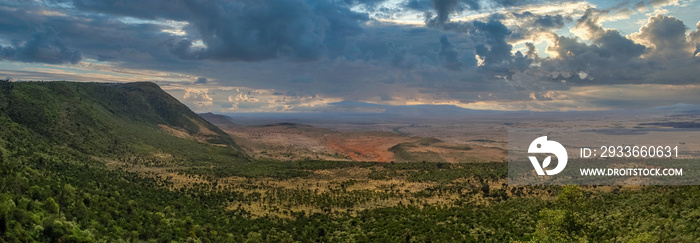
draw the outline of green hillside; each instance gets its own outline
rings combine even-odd
[[[14,82],[0,81],[0,242],[93,242],[99,239],[156,239],[162,231],[152,227],[162,227],[145,218],[160,217],[158,212],[168,205],[193,209],[178,216],[184,224],[187,215],[195,217],[203,224],[204,215],[220,215],[221,211],[202,208],[201,202],[167,189],[168,182],[162,178],[145,176],[121,169],[131,166],[184,166],[188,168],[217,166],[236,167],[236,163],[251,164],[228,135],[198,116],[174,98],[152,83],[107,84],[63,82]],[[118,167],[108,166],[108,161],[119,163]]]
[[[224,154],[229,157],[224,160],[246,159],[231,138],[218,128],[201,118],[177,100],[152,83],[107,84],[64,82],[0,82],[0,126],[7,128],[14,124],[21,126],[34,137],[33,141],[43,141],[91,155],[113,158],[140,157],[152,158],[154,154],[169,154],[173,161],[211,162],[220,158],[202,156],[202,151],[218,151],[212,155]],[[206,143],[214,144],[220,146],[210,146]]]
[[[587,186],[508,186],[505,163],[371,163],[316,161],[253,161],[241,153],[230,138],[151,83],[111,84],[56,82],[0,82],[0,242],[699,242],[700,231],[700,186],[603,187]]]

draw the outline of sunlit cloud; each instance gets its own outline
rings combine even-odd
[[[509,100],[479,101],[471,103],[457,105],[464,108],[483,110],[496,110],[517,111],[521,110],[542,111],[595,111],[634,108],[643,108],[681,104],[700,104],[700,97],[696,95],[700,90],[700,85],[675,85],[646,84],[642,85],[615,85],[595,86],[575,87],[570,90],[560,91],[547,91],[541,94],[531,93],[531,100],[519,100],[515,101]]]
[[[312,112],[329,111],[329,103],[342,101],[342,99],[326,97],[319,95],[300,96],[279,90],[269,89],[257,89],[242,87],[218,87],[214,86],[190,87],[186,85],[176,84],[168,84],[162,86],[164,90],[180,100],[197,112],[203,112],[212,111],[220,113],[234,113],[285,112]]]
[[[189,83],[197,78],[190,75],[172,72],[165,72],[157,70],[133,69],[120,67],[109,63],[98,63],[90,60],[86,60],[70,66],[46,64],[38,64],[16,63],[5,61],[1,61],[0,74],[4,75],[18,81],[51,80],[59,80],[89,82],[138,82],[142,81],[161,82],[180,82]]]

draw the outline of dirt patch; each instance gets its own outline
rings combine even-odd
[[[195,138],[186,132],[182,130],[174,128],[164,124],[159,124],[158,126],[162,128],[165,131],[169,133],[174,136],[181,138],[187,139],[196,140]]]

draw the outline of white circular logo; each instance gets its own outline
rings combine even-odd
[[[535,156],[528,156],[536,171],[538,175],[554,175],[560,173],[565,167],[567,163],[568,157],[567,153],[564,147],[559,143],[555,141],[548,141],[546,136],[542,136],[535,139],[529,146],[528,153],[544,153],[553,154],[557,157],[558,161],[557,165],[554,169],[548,170],[544,170],[550,164],[551,160],[551,156],[546,157],[543,161],[541,165]]]

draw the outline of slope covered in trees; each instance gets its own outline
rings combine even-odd
[[[5,124],[16,124],[42,140],[87,154],[101,157],[148,156],[159,153],[188,156],[189,148],[202,148],[201,143],[194,143],[173,137],[168,131],[175,131],[188,137],[201,138],[200,142],[215,144],[232,148],[225,151],[234,157],[245,157],[237,149],[235,142],[220,129],[201,118],[177,100],[159,88],[156,84],[144,82],[140,83],[112,84],[63,82],[13,82],[1,81],[0,86],[0,116]]]
[[[511,187],[506,184],[506,168],[504,163],[466,164],[427,163],[398,163],[392,164],[316,161],[279,162],[275,161],[251,161],[241,154],[230,140],[213,127],[209,127],[186,108],[151,84],[14,83],[2,82],[0,96],[0,242],[97,242],[101,241],[200,242],[467,242],[595,242],[608,241],[631,242],[696,242],[700,235],[700,189],[696,187],[643,187],[629,188],[607,187]],[[216,133],[209,142],[174,136],[159,124],[197,135],[203,127]],[[167,174],[192,179],[184,182],[172,178]]]

